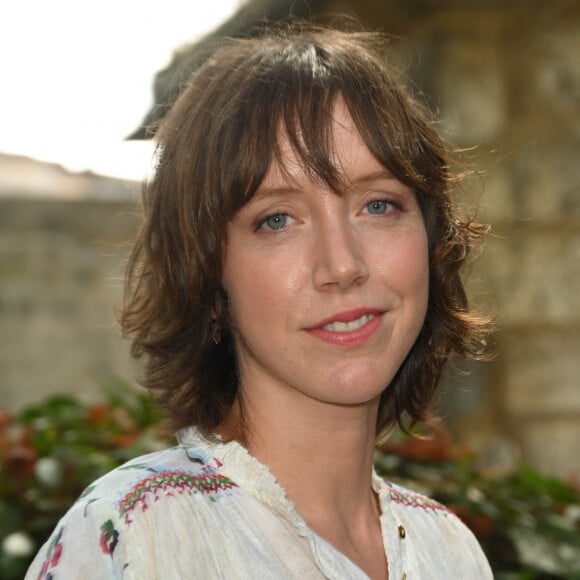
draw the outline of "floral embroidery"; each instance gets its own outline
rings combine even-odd
[[[118,468],[118,471],[121,471],[137,469],[145,470],[154,471],[147,463],[128,463],[130,464],[123,465]]]
[[[42,565],[40,572],[38,576],[38,580],[52,580],[53,576],[51,570],[55,568],[58,564],[62,555],[63,547],[61,540],[64,529],[62,526],[49,545],[48,553],[46,558]]]
[[[112,555],[118,542],[119,537],[119,533],[114,527],[113,523],[109,518],[105,523],[101,525],[100,545],[103,553],[108,555]]]
[[[206,452],[204,450],[198,449],[185,448],[186,455],[190,462],[202,466],[202,468],[207,466],[211,459],[210,455]],[[213,458],[213,462],[218,468],[222,466],[221,462],[217,458]]]
[[[427,510],[431,510],[435,513],[442,513],[444,516],[451,512],[448,508],[437,502],[425,496],[395,488],[389,485],[389,498],[396,503],[409,507],[420,508]]]
[[[147,510],[151,501],[156,502],[162,497],[172,496],[176,493],[181,495],[185,493],[189,495],[200,493],[208,496],[210,500],[215,501],[220,493],[237,486],[231,479],[221,474],[214,468],[207,466],[198,474],[182,470],[162,470],[141,480],[133,486],[131,490],[123,496],[119,503],[120,515],[125,518],[127,524],[132,523],[131,515],[139,505],[142,511]]]
[[[82,493],[77,500],[77,502],[85,501],[83,513],[86,518],[88,514],[88,509],[91,504],[99,500],[99,497],[88,497],[98,488],[98,484],[95,482],[87,487]],[[129,463],[131,464],[123,465],[117,468],[118,471],[131,470],[145,470],[150,472],[155,473],[155,470],[151,468],[145,463]]]

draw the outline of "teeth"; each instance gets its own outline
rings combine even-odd
[[[346,332],[353,331],[360,328],[369,322],[373,318],[373,314],[366,314],[355,320],[347,322],[341,322],[337,321],[324,325],[323,328],[328,331],[335,332]]]

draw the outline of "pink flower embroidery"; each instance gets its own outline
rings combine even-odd
[[[100,546],[103,553],[109,555],[113,553],[118,542],[119,534],[117,530],[115,530],[113,524],[111,520],[107,520],[104,524],[101,525]]]
[[[58,532],[50,544],[47,556],[41,567],[40,574],[39,572],[38,580],[49,580],[53,578],[51,570],[57,566],[62,555],[63,547],[61,540],[63,534],[64,528],[60,528]]]

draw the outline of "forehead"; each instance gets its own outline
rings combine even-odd
[[[341,98],[337,98],[327,122],[328,128],[322,151],[313,151],[303,131],[298,127],[291,127],[294,135],[290,136],[285,124],[281,122],[278,127],[277,143],[262,183],[259,189],[275,187],[280,183],[298,182],[305,178],[317,182],[325,182],[335,189],[339,185],[355,181],[363,176],[373,172],[386,172],[386,170],[372,154],[366,145],[347,107]],[[321,167],[317,167],[316,161],[321,161]],[[328,171],[324,171],[324,165],[328,165]]]

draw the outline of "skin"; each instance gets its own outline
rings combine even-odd
[[[333,116],[334,161],[348,180],[348,187],[340,195],[306,173],[283,133],[280,137],[285,173],[274,160],[258,192],[234,217],[229,225],[223,279],[239,363],[240,389],[249,435],[245,443],[250,452],[269,467],[311,528],[350,558],[372,578],[388,578],[379,520],[378,505],[370,484],[376,420],[380,393],[387,387],[415,341],[425,318],[428,296],[427,236],[422,215],[413,192],[387,172],[366,148],[342,100],[337,101]],[[320,326],[322,322],[360,317],[361,313],[373,315],[360,330],[330,334]],[[221,432],[234,428],[238,405]]]

